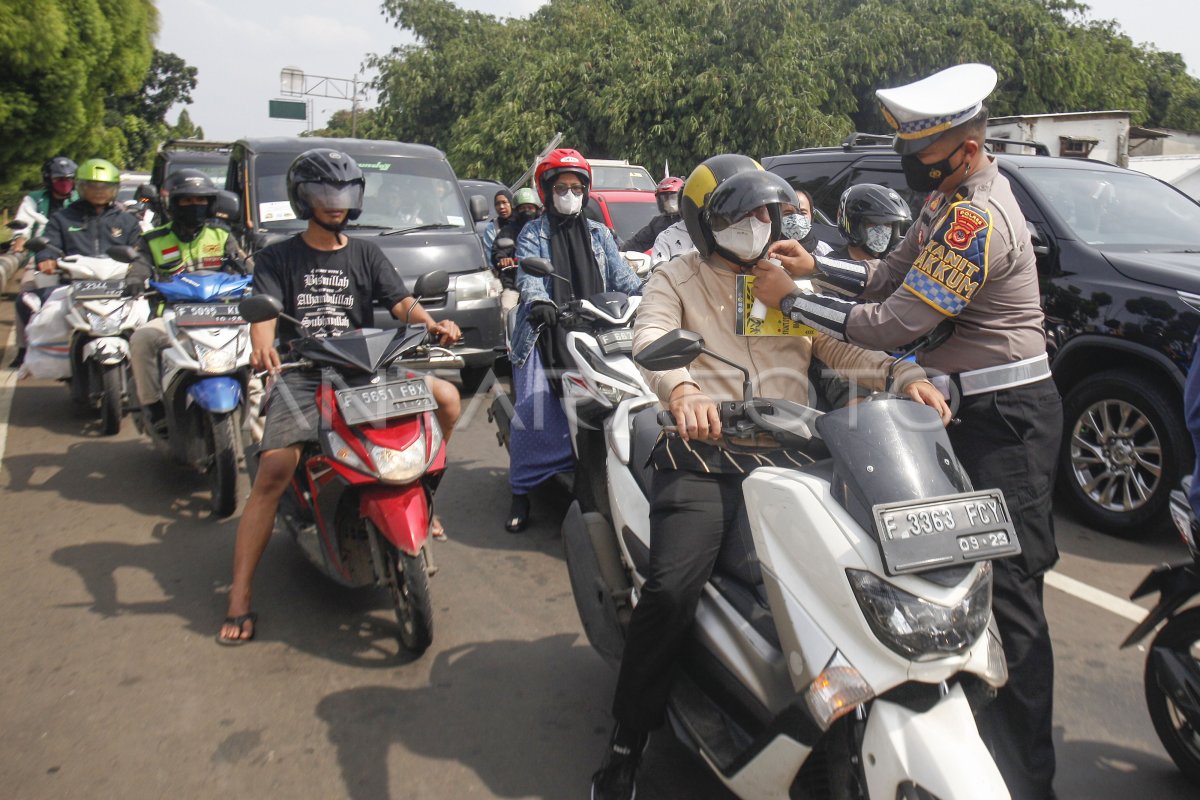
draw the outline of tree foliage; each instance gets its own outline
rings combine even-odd
[[[336,138],[352,138],[371,139],[386,138],[379,130],[376,110],[360,108],[357,112],[357,121],[353,121],[351,110],[345,109],[338,110],[331,115],[325,127],[301,134],[301,136]]]
[[[59,153],[79,159],[100,155],[122,164],[128,135],[122,129],[106,125],[106,100],[139,92],[151,61],[158,19],[153,0],[24,0],[0,3],[0,131],[0,197],[10,198],[20,187],[36,181],[42,162]]]
[[[186,109],[182,109],[179,114],[176,124],[169,129],[167,138],[178,139],[204,139],[204,130],[192,122],[190,115]]]
[[[834,144],[851,130],[886,131],[874,95],[875,88],[907,82],[956,63],[979,61],[995,66],[1001,82],[988,104],[995,115],[1122,108],[1134,111],[1134,123],[1200,130],[1200,82],[1188,75],[1181,56],[1135,45],[1114,23],[1087,21],[1083,5],[1071,0],[551,0],[528,18],[504,19],[462,9],[447,0],[383,0],[383,11],[396,26],[413,32],[417,41],[374,60],[380,101],[368,135],[431,143],[445,150],[463,174],[515,177],[556,130],[588,157],[620,157],[651,165],[669,159],[681,172],[711,154],[733,151],[765,156],[803,146]]]

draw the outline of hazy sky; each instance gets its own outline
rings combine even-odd
[[[381,53],[412,39],[386,22],[376,0],[344,0],[340,4],[307,0],[159,0],[161,30],[157,47],[178,54],[198,70],[198,85],[188,112],[210,139],[233,139],[247,135],[294,135],[306,129],[303,122],[268,119],[268,100],[279,97],[279,73],[284,66],[295,66],[312,75],[352,78],[359,70],[366,54]],[[1200,78],[1200,3],[1195,0],[1090,0],[1094,18],[1114,18],[1135,42],[1150,42],[1159,49],[1182,53],[1191,73]],[[540,0],[510,0],[502,4],[477,0],[456,0],[459,6],[495,13],[498,5],[510,16],[528,15],[541,4]],[[321,128],[332,113],[350,105],[346,102],[312,97],[314,125]],[[173,123],[178,107],[168,117]]]

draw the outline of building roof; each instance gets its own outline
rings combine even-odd
[[[1098,118],[1116,116],[1123,116],[1127,117],[1134,113],[1132,110],[1115,110],[1065,112],[1007,116],[1003,117],[991,117],[988,121],[988,125],[993,125],[1030,120],[1047,119]]]

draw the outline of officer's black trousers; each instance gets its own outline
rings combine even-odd
[[[631,619],[613,705],[613,717],[625,730],[650,731],[662,725],[681,650],[692,624],[701,592],[719,556],[726,530],[733,530],[743,502],[740,486],[746,475],[701,473],[678,470],[655,471],[652,486],[650,559],[647,578]]]
[[[1043,574],[1057,559],[1052,516],[1052,495],[1056,462],[1062,433],[1061,401],[1051,378],[1034,384],[965,398],[957,416],[963,421],[949,430],[955,452],[967,471],[976,489],[1001,488],[1024,551],[1020,557],[995,561],[993,606],[1008,664],[1009,682],[978,717],[981,734],[991,749],[1014,800],[1043,800],[1053,797],[1052,785],[1055,769],[1052,726],[1053,653],[1042,602]]]

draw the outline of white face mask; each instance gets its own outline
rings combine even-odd
[[[559,195],[555,194],[553,200],[556,211],[560,214],[567,216],[576,215],[581,211],[584,199],[582,195],[577,195],[569,192],[565,195]]]
[[[782,218],[782,234],[785,238],[792,239],[799,241],[804,239],[809,233],[811,229],[811,221],[808,216],[798,213],[787,215]]]
[[[717,245],[739,259],[745,261],[759,257],[769,241],[772,227],[770,222],[762,222],[757,217],[750,215],[722,231],[714,231],[713,236]]]
[[[892,225],[871,225],[866,227],[864,239],[864,247],[871,252],[877,254],[882,254],[888,247],[891,241],[892,231]]]

